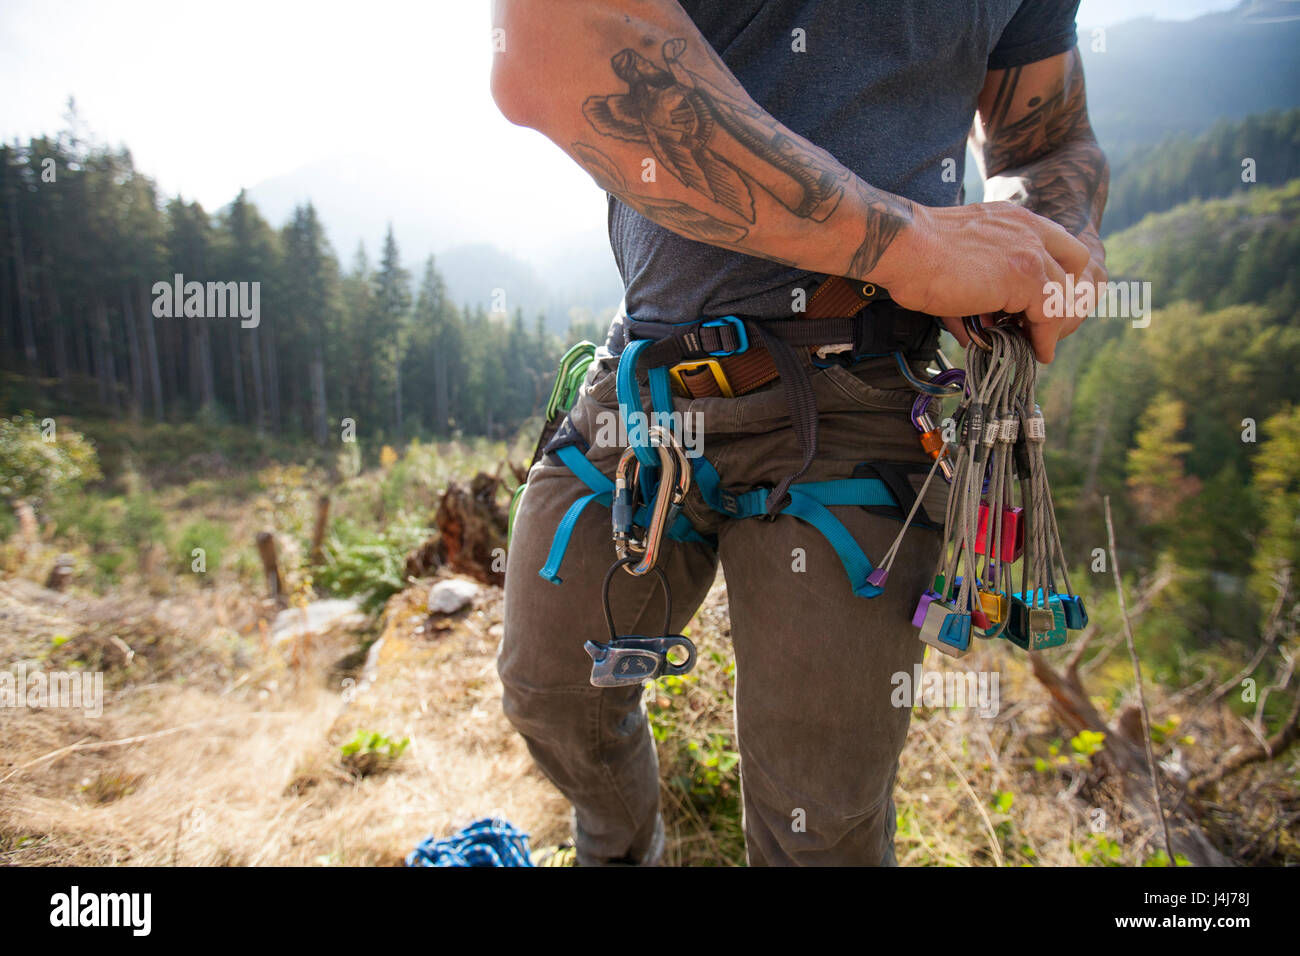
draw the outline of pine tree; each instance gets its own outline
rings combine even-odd
[[[399,250],[390,224],[384,243],[379,269],[374,278],[374,310],[369,333],[377,344],[378,372],[377,379],[381,384],[381,391],[389,397],[394,434],[401,436],[403,412],[402,406],[401,357],[405,344],[410,319],[411,297],[409,272],[401,266]]]

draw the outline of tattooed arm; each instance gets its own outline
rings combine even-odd
[[[1103,282],[1107,279],[1104,250],[1098,232],[1107,194],[1110,169],[1089,124],[1081,59],[1077,48],[1045,60],[1005,70],[990,71],[979,99],[978,114],[970,137],[985,180],[986,200],[1010,200],[1058,223],[1083,242],[1089,250],[1089,262],[1077,282]],[[1060,338],[1070,334],[1083,322],[1082,316],[1067,317],[1060,330]]]
[[[493,23],[503,31],[504,49],[495,54],[492,95],[508,120],[537,129],[561,147],[606,190],[654,222],[689,238],[825,274],[840,274],[881,284],[904,306],[944,317],[1004,310],[1042,317],[1044,281],[1084,267],[1088,250],[1056,224],[1011,204],[997,203],[961,208],[928,208],[876,188],[856,176],[824,150],[786,128],[751,99],[675,0],[566,0],[558,4],[530,0],[494,0]]]

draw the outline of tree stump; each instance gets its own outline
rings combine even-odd
[[[506,544],[507,512],[497,503],[497,493],[501,483],[498,475],[479,472],[470,482],[468,488],[454,482],[450,484],[439,503],[435,516],[438,535],[433,551],[438,563],[487,584],[504,585],[504,560]]]
[[[263,531],[257,534],[256,541],[259,554],[263,567],[268,590],[271,598],[280,601],[284,592],[284,582],[279,569],[275,539],[272,533]]]
[[[323,494],[318,499],[316,507],[315,524],[308,559],[311,566],[318,566],[323,563],[323,542],[328,525],[330,506],[330,494]]]
[[[65,553],[58,555],[45,581],[45,587],[54,591],[62,591],[74,572],[74,560],[72,555]]]

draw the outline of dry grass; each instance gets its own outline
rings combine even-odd
[[[485,587],[473,608],[447,621],[429,620],[423,609],[424,587],[411,588],[393,598],[366,667],[360,666],[373,633],[325,634],[298,648],[269,647],[261,624],[269,611],[235,587],[205,589],[161,601],[124,589],[109,599],[53,594],[26,580],[0,580],[0,660],[54,669],[82,660],[104,669],[107,700],[98,720],[69,710],[6,710],[0,773],[0,864],[395,865],[428,833],[446,834],[480,816],[500,814],[531,833],[536,848],[568,837],[568,805],[538,772],[501,713],[494,657],[500,633],[501,592]],[[1112,786],[1062,736],[1022,655],[994,645],[946,668],[999,671],[1001,713],[987,720],[971,709],[916,708],[897,784],[898,858],[905,865],[1136,865],[1151,860],[1157,843],[1124,815]],[[715,587],[691,627],[702,656],[695,675],[675,685],[663,680],[646,689],[652,724],[658,728],[670,865],[736,865],[744,860],[738,808],[739,770],[725,761],[734,744],[725,590]],[[1243,862],[1296,862],[1300,811],[1294,755],[1233,777],[1207,810],[1222,851]],[[1249,736],[1227,711],[1200,720],[1193,739],[1174,749],[1177,766],[1194,773]],[[411,741],[401,757],[362,776],[342,760],[340,748],[360,730]],[[1163,722],[1181,706],[1164,689],[1150,688],[1154,721]],[[1100,672],[1092,678],[1100,688],[1116,682]],[[1092,835],[1102,811],[1105,839]]]
[[[64,710],[18,710],[5,713],[6,752],[0,764],[0,862],[12,864],[165,865],[395,865],[428,832],[445,833],[488,811],[499,811],[544,840],[556,840],[566,829],[566,809],[558,796],[532,769],[524,747],[500,716],[491,627],[500,618],[499,595],[486,591],[484,603],[443,632],[419,634],[422,593],[412,589],[393,601],[373,683],[357,685],[352,702],[344,701],[341,672],[332,665],[355,647],[356,634],[319,638],[294,671],[279,651],[263,646],[255,620],[237,638],[248,665],[217,678],[151,680],[146,673],[109,695],[99,720]],[[9,624],[0,651],[7,660],[22,659],[53,630],[100,636],[123,629],[120,604],[64,598],[45,608],[24,582],[0,583],[0,603]],[[360,728],[412,741],[387,773],[356,778],[344,770],[338,748]],[[226,648],[231,632],[196,609],[186,631],[193,643]],[[154,625],[160,645],[180,643],[165,619],[134,619],[138,629]],[[150,661],[160,671],[170,670],[169,661]]]

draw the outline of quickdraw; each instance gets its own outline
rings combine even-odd
[[[530,463],[530,469],[542,457],[544,448],[550,442],[563,419],[576,400],[580,387],[593,360],[597,346],[585,340],[574,345],[565,352],[559,363],[555,380],[545,408],[545,422]],[[511,539],[516,515],[527,486],[526,481],[520,483],[513,493],[508,511],[507,532],[507,545]]]

